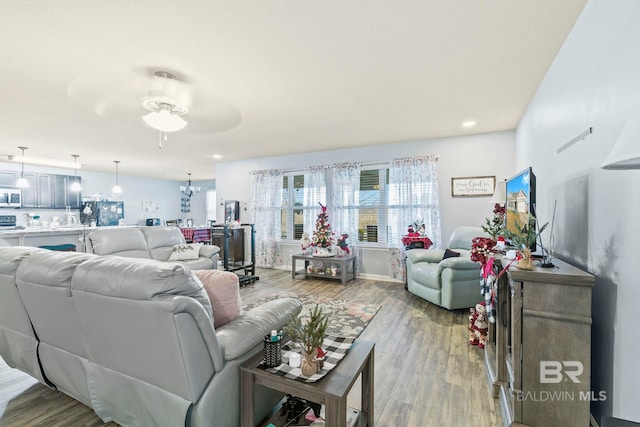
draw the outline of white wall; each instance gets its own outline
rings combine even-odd
[[[592,403],[592,413],[598,422],[603,414],[640,422],[640,365],[637,305],[640,301],[640,286],[638,282],[638,260],[640,237],[638,214],[640,210],[640,171],[606,171],[598,168],[613,146],[633,103],[640,101],[640,0],[590,0],[534,97],[517,130],[516,157],[519,166],[532,165],[538,179],[538,213],[545,221],[550,218],[554,200],[558,200],[556,219],[556,247],[561,253],[597,276],[593,297],[592,355],[592,390],[607,392],[607,401]],[[594,133],[558,155],[556,149],[591,126]]]
[[[249,173],[254,170],[282,168],[286,170],[299,169],[314,165],[325,165],[343,161],[356,162],[387,162],[396,157],[434,154],[440,156],[438,163],[442,226],[443,246],[445,246],[453,229],[461,225],[483,225],[486,217],[491,216],[493,207],[489,202],[491,197],[451,197],[451,177],[486,176],[496,175],[499,181],[509,177],[516,172],[513,162],[515,132],[506,131],[493,133],[378,145],[358,148],[305,153],[304,154],[221,163],[217,164],[217,196],[219,200],[241,200],[241,222],[251,222],[250,210],[245,211],[243,203],[250,202],[252,177]],[[361,274],[366,277],[390,277],[391,273],[390,266],[389,251],[371,248],[363,251],[363,258],[361,262]],[[281,265],[289,265],[288,253],[299,249],[298,242],[291,242],[280,247]],[[217,217],[222,218],[222,211],[219,205]]]
[[[202,187],[201,193],[192,196],[190,213],[180,213],[181,207],[179,185],[186,185],[186,182],[153,179],[119,174],[119,183],[123,190],[122,194],[116,195],[111,194],[111,190],[116,180],[114,174],[94,172],[79,170],[78,174],[82,179],[82,198],[91,197],[95,194],[102,194],[102,197],[110,200],[125,201],[125,218],[128,225],[144,225],[146,218],[158,217],[164,220],[182,218],[193,218],[197,225],[204,224],[206,219],[205,194],[206,188],[215,187],[215,181],[202,181],[192,183]],[[0,214],[7,214],[16,215],[19,224],[26,225],[23,216],[24,212],[39,214],[44,221],[50,221],[52,216],[64,216],[64,210],[54,209],[32,209],[28,208],[14,209],[0,209]],[[73,170],[25,165],[25,170],[29,172],[73,175]],[[153,202],[159,208],[158,212],[147,213],[142,210],[142,201]],[[4,163],[0,161],[0,170],[20,170],[20,165],[10,162]]]

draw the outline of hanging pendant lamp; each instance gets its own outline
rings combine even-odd
[[[22,157],[21,172],[20,177],[17,181],[16,183],[16,187],[21,188],[29,188],[29,182],[24,177],[24,151],[29,148],[21,146],[17,147],[22,151]]]
[[[71,186],[69,190],[76,192],[80,192],[82,188],[81,187],[79,180],[78,182],[77,171],[77,159],[80,155],[74,154],[70,155],[74,158],[74,181]]]
[[[118,194],[122,193],[122,190],[120,186],[119,185],[119,171],[118,167],[120,162],[119,160],[114,160],[115,165],[116,169],[116,181],[111,193]]]

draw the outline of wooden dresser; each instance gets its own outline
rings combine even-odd
[[[494,396],[499,399],[504,426],[588,426],[590,422],[590,400],[594,398],[590,393],[591,307],[593,276],[562,261],[554,259],[555,268],[544,269],[539,267],[532,271],[522,270],[512,267],[499,280],[497,286],[496,323],[490,325],[485,352],[485,366],[490,388]],[[499,260],[496,264],[497,271],[502,268]]]
[[[212,243],[221,248],[220,255],[222,260],[224,261],[225,257],[230,265],[243,264],[245,260],[245,247],[244,242],[245,232],[244,228],[214,227],[211,230],[212,236],[211,234]],[[225,239],[225,232],[227,233]],[[225,247],[227,251],[225,254]]]

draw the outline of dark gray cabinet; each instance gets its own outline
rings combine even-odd
[[[39,208],[53,208],[52,185],[52,176],[44,174],[38,174],[37,179],[37,202]]]
[[[22,188],[22,207],[29,208],[34,208],[38,207],[37,184],[37,174],[33,173],[24,173],[24,177],[27,181],[29,185],[27,188]]]
[[[24,177],[29,183],[29,188],[22,188],[22,207],[29,208],[53,208],[52,179],[52,175],[48,174],[24,173]]]
[[[73,176],[42,173],[24,172],[24,178],[29,182],[29,188],[22,188],[22,207],[27,208],[64,209],[68,206],[75,210],[81,208],[81,192],[71,192],[70,187],[76,178]],[[19,176],[19,172],[9,171],[0,171],[0,186],[15,187],[16,181]],[[78,182],[81,182],[81,178],[77,177]]]
[[[73,209],[79,209],[81,206],[81,192],[74,192],[69,189],[75,180],[75,176],[59,175],[54,175],[53,178],[52,194],[53,204],[53,208],[58,209],[65,209],[68,205]],[[81,184],[81,178],[79,177],[77,179]]]
[[[52,179],[52,175],[48,174],[24,173],[24,177],[29,183],[29,187],[22,189],[22,207],[31,208],[53,208]]]
[[[0,171],[0,186],[5,187],[15,187],[16,182],[18,177],[18,173],[17,172],[9,171]]]

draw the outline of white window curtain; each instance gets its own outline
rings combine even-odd
[[[332,212],[333,218],[330,218],[336,237],[336,241],[344,232],[350,236],[347,240],[351,253],[357,255],[359,216],[360,175],[361,167],[361,163],[340,163],[333,165],[332,189],[333,187]]]
[[[321,210],[320,203],[326,206],[327,202],[326,189],[326,174],[324,166],[309,167],[305,170],[304,177],[304,230],[311,237],[315,228],[315,224],[317,217]]]
[[[216,203],[216,190],[206,190],[206,209],[207,215],[206,219],[210,221],[216,221],[216,212],[217,208]]]
[[[389,241],[392,251],[392,262],[393,276],[404,279],[404,250],[401,240],[402,236],[406,234],[408,226],[419,219],[425,226],[425,233],[434,243],[434,247],[440,247],[442,243],[437,170],[437,156],[417,156],[404,158],[394,158],[391,163],[389,179],[389,223],[391,235]]]
[[[276,243],[277,239],[280,234],[281,220],[282,192],[283,178],[284,174],[282,170],[263,170],[253,172],[252,197],[251,202],[252,216],[255,226],[255,262],[257,267],[272,267],[276,264],[277,252],[277,247]]]

